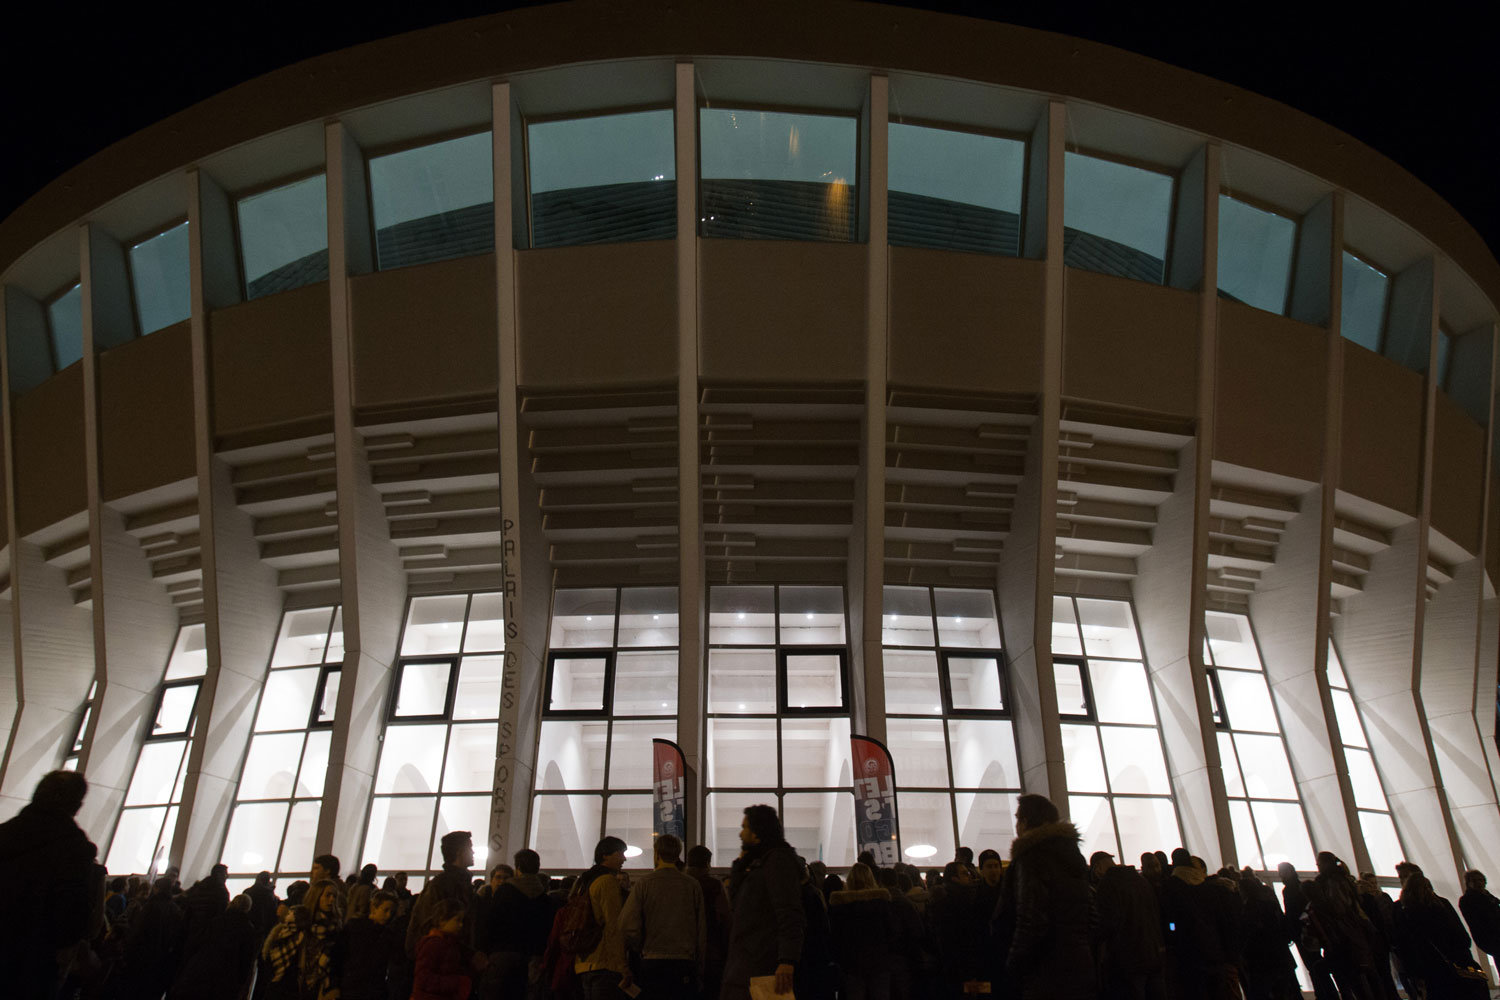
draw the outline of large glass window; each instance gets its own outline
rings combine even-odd
[[[503,680],[504,646],[503,594],[491,593],[413,598],[410,602],[378,765],[363,857],[383,870],[404,870],[420,875],[441,870],[440,838],[457,829],[473,833],[476,867],[485,867]]]
[[[372,214],[375,231],[377,268],[387,269],[491,252],[494,246],[492,136],[488,131],[369,158],[368,165]]]
[[[1341,331],[1342,336],[1373,351],[1380,352],[1389,288],[1388,275],[1345,249],[1342,255]]]
[[[531,203],[531,244],[536,247],[672,239],[676,233],[675,146],[673,111],[665,109],[530,123],[527,129],[529,187]]]
[[[1303,871],[1312,870],[1314,858],[1306,823],[1269,686],[1248,617],[1243,614],[1207,611],[1204,661],[1209,673],[1220,754],[1237,852],[1241,864],[1272,872],[1285,861]]]
[[[1175,181],[1171,174],[1069,151],[1065,154],[1064,205],[1064,261],[1069,266],[1156,283],[1164,280]]]
[[[1019,224],[1023,193],[1026,145],[1023,141],[969,132],[891,122],[889,126],[888,153],[888,236],[890,244],[1015,255],[1019,252]]]
[[[1056,693],[1061,725],[1070,815],[1083,836],[1083,854],[1103,849],[1128,862],[1146,851],[1169,850],[1182,841],[1150,684],[1129,601],[1056,596],[1054,600],[1052,639]]]
[[[189,245],[188,222],[182,222],[161,233],[133,245],[129,251],[129,265],[139,332],[145,335],[187,319],[190,313],[189,286]]]
[[[1298,223],[1286,216],[1259,208],[1222,193],[1219,199],[1218,259],[1218,288],[1221,293],[1252,306],[1278,314],[1285,313],[1287,304]]]
[[[113,873],[145,874],[158,871],[175,829],[187,767],[188,748],[196,723],[197,699],[206,667],[205,626],[197,624],[180,628],[151,716],[151,728],[147,733],[124,800],[123,807],[108,852],[106,866]]]
[[[596,842],[607,833],[627,841],[627,867],[651,867],[653,739],[676,739],[678,676],[678,593],[675,587],[560,589],[554,594],[544,706],[539,739],[529,843],[555,868],[588,868]]]
[[[857,231],[857,119],[838,115],[739,109],[704,108],[700,109],[700,230],[704,236],[773,239],[852,241]]]
[[[1396,865],[1405,855],[1372,753],[1362,718],[1357,708],[1350,685],[1335,647],[1330,638],[1328,649],[1327,673],[1335,710],[1336,722],[1355,798],[1358,817],[1371,863],[1376,874],[1394,877]]]
[[[710,589],[707,703],[708,758],[705,808],[707,844],[721,858],[736,854],[743,807],[755,803],[778,804],[788,840],[807,860],[823,860],[831,866],[845,866],[856,860],[844,591],[840,586],[765,586],[716,586]]]
[[[264,685],[231,816],[222,857],[234,878],[251,878],[262,869],[278,874],[301,875],[309,871],[324,784],[344,654],[341,611],[337,606],[285,611]]]
[[[82,359],[83,337],[81,302],[81,283],[74,283],[51,300],[47,305],[46,313],[55,371],[59,371]]]
[[[251,299],[328,279],[326,193],[324,174],[317,175],[244,197],[237,202],[237,221],[246,297]]]
[[[955,846],[1004,844],[1013,839],[1014,802],[1021,785],[998,619],[991,591],[887,585],[884,589],[882,631],[887,744],[894,762],[905,853],[911,862],[920,864],[952,858]]]

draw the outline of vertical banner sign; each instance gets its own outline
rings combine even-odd
[[[653,833],[655,837],[670,834],[685,842],[687,834],[685,762],[683,752],[675,742],[657,737],[653,742]]]
[[[870,850],[879,866],[889,866],[901,861],[898,817],[896,807],[894,769],[889,750],[880,742],[868,736],[851,735],[854,776],[856,838],[859,852]]]

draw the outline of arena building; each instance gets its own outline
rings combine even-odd
[[[999,24],[858,4],[698,4],[627,0],[520,9],[318,57],[235,88],[129,138],[65,174],[0,224],[4,414],[0,809],[14,813],[44,771],[75,766],[93,787],[80,820],[118,874],[178,866],[194,879],[222,857],[234,876],[305,874],[314,852],[426,875],[445,831],[476,830],[480,865],[532,844],[550,871],[586,866],[603,831],[650,848],[652,738],[675,739],[690,767],[689,832],[728,863],[745,804],[775,801],[800,852],[838,867],[855,859],[850,734],[879,738],[894,757],[904,856],[941,864],[961,845],[1007,849],[1019,792],[1052,796],[1098,848],[1124,857],[1184,844],[1210,863],[1311,869],[1318,849],[1385,876],[1409,857],[1451,897],[1466,866],[1500,871],[1495,738],[1499,550],[1492,427],[1500,267],[1476,233],[1436,195],[1358,140],[1258,95],[1112,48]]]

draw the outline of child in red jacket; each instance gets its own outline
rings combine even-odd
[[[468,1000],[472,987],[472,981],[466,965],[458,935],[463,923],[464,907],[458,900],[444,900],[438,907],[433,926],[419,942],[415,958],[414,986],[411,1000]]]

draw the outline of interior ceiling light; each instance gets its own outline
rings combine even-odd
[[[917,844],[906,848],[904,852],[908,857],[920,859],[930,858],[938,852],[935,846],[927,844]]]
[[[632,845],[627,845],[624,851],[625,858],[632,858],[640,856],[642,854],[642,850],[640,847]]]

